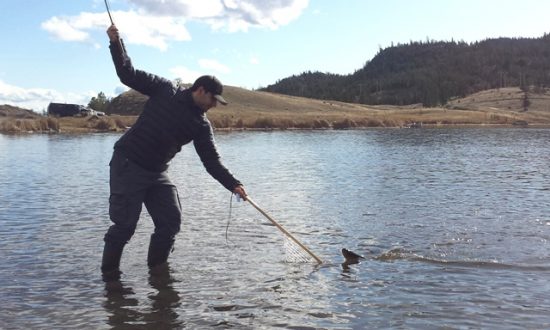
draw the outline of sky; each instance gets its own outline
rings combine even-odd
[[[361,68],[382,49],[397,44],[424,40],[473,42],[497,37],[516,37],[539,38],[550,31],[550,1],[544,0],[377,0],[109,0],[112,18],[119,29],[135,68],[169,78],[191,83],[202,74],[214,74],[226,85],[254,89],[265,87],[287,77],[307,71],[316,71],[339,74],[350,74]],[[109,51],[106,30],[111,23],[103,0],[0,0],[0,105],[7,104],[41,112],[52,102],[86,104],[101,91],[108,97],[115,97],[127,89],[116,76]]]

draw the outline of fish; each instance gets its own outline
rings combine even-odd
[[[345,248],[342,248],[341,253],[342,251],[342,254],[345,259],[344,263],[345,265],[356,264],[360,262],[361,260],[366,258],[356,253]]]

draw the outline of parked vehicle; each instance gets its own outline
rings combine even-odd
[[[75,104],[59,103],[55,103],[51,102],[48,107],[48,115],[53,116],[61,117],[74,116],[105,116],[105,113],[100,111],[96,111],[90,108],[81,105]]]

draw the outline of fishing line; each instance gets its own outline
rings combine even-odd
[[[233,198],[234,194],[232,192],[231,194],[229,206],[229,211],[226,228],[225,233],[226,244],[228,245],[229,244],[228,237],[228,231],[230,224],[232,214],[232,210],[233,206],[232,207]]]

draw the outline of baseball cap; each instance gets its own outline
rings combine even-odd
[[[219,80],[215,76],[209,75],[205,75],[198,78],[193,84],[192,91],[201,86],[208,92],[212,93],[212,94],[222,105],[227,105],[228,103],[222,96],[223,86]]]

